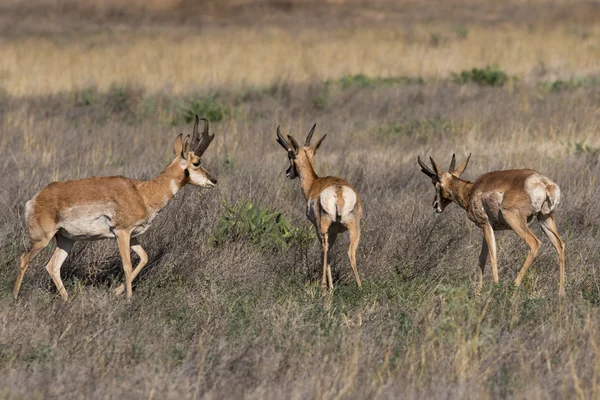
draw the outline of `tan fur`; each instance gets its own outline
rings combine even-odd
[[[558,233],[554,218],[554,211],[560,200],[560,189],[556,184],[546,177],[530,169],[497,171],[486,173],[473,182],[461,180],[460,176],[466,167],[468,160],[460,168],[450,173],[442,171],[434,164],[433,171],[422,167],[422,171],[431,177],[436,188],[436,197],[433,207],[440,213],[450,202],[454,202],[467,211],[468,218],[484,231],[484,240],[479,260],[480,271],[479,275],[478,290],[482,287],[482,277],[488,253],[491,261],[494,282],[498,282],[498,274],[494,230],[512,230],[525,240],[531,249],[514,283],[519,285],[538,252],[541,242],[528,227],[528,222],[535,216],[542,226],[543,230],[553,243],[559,256],[559,294],[564,296],[564,243]]]
[[[320,178],[315,171],[313,158],[323,139],[320,139],[315,146],[306,146],[298,149],[294,158],[290,160],[300,180],[300,186],[307,202],[307,217],[313,223],[322,246],[323,271],[321,283],[323,294],[327,293],[327,288],[333,291],[333,284],[331,274],[331,267],[328,260],[328,254],[339,233],[350,231],[350,244],[348,254],[357,285],[361,288],[361,283],[356,265],[356,251],[360,238],[360,221],[362,217],[362,205],[358,195],[353,187],[346,181],[340,178],[329,176]],[[346,205],[346,197],[355,201],[353,205]],[[343,195],[350,190],[353,196]]]
[[[181,134],[175,141],[174,149],[178,156],[156,177],[148,181],[139,181],[120,176],[100,177],[71,181],[51,183],[26,203],[27,251],[21,258],[21,264],[13,294],[17,298],[24,273],[30,261],[56,236],[57,242],[57,249],[46,267],[65,302],[68,296],[60,278],[60,267],[68,255],[75,241],[86,241],[110,238],[117,239],[125,270],[127,297],[131,299],[131,282],[147,262],[147,256],[145,252],[134,238],[147,230],[157,215],[184,185],[189,184],[212,187],[216,182],[205,169],[199,165],[200,159],[181,141]],[[129,250],[130,246],[140,257],[140,263],[135,271],[131,270],[130,255]],[[121,293],[124,286],[120,286],[116,292]]]

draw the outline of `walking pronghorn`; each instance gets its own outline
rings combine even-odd
[[[559,287],[559,295],[565,295],[564,282],[565,245],[558,232],[555,220],[554,211],[560,200],[560,189],[556,184],[546,177],[530,169],[497,171],[487,173],[481,176],[474,182],[465,181],[460,179],[468,164],[470,157],[459,168],[455,168],[455,156],[453,154],[449,172],[442,171],[431,157],[432,170],[418,158],[421,171],[431,178],[436,190],[433,206],[438,213],[442,213],[447,205],[453,201],[467,211],[468,218],[483,230],[484,236],[479,261],[480,268],[477,291],[481,289],[484,269],[488,253],[490,257],[494,282],[498,283],[498,274],[494,230],[512,230],[526,242],[530,249],[527,257],[515,281],[515,285],[520,285],[524,275],[538,253],[541,242],[527,225],[535,215],[542,229],[557,250],[560,270]]]
[[[338,234],[348,230],[350,234],[350,242],[348,254],[357,285],[361,288],[361,283],[356,264],[356,252],[360,238],[360,221],[362,217],[362,206],[359,198],[355,190],[349,183],[342,179],[330,176],[321,178],[315,172],[313,158],[326,136],[325,134],[316,144],[311,146],[311,141],[316,125],[314,124],[307,137],[304,145],[301,149],[294,137],[288,135],[288,142],[284,139],[280,131],[280,127],[277,128],[277,142],[287,151],[290,165],[286,172],[286,176],[290,179],[299,178],[302,191],[307,202],[307,217],[314,225],[322,247],[323,274],[321,283],[323,295],[329,289],[333,289],[331,267],[328,261],[328,253],[335,241]]]
[[[20,268],[13,294],[16,300],[25,271],[29,263],[50,241],[52,237],[56,237],[57,247],[46,267],[63,299],[67,300],[68,296],[60,277],[60,269],[76,241],[87,241],[116,238],[123,263],[126,283],[116,289],[117,296],[126,290],[128,299],[132,296],[132,282],[149,260],[136,238],[147,230],[157,215],[184,185],[189,184],[204,187],[214,187],[217,182],[200,164],[200,158],[214,138],[214,134],[208,135],[208,121],[203,118],[204,128],[201,138],[198,133],[199,119],[197,115],[191,140],[189,135],[182,141],[182,133],[176,137],[173,147],[176,157],[157,177],[148,181],[138,181],[121,176],[99,177],[72,181],[51,183],[26,203],[25,213],[28,242],[27,251],[21,258]],[[132,272],[130,248],[140,257],[140,262]]]

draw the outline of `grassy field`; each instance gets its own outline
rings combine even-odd
[[[600,32],[596,9],[587,3],[513,1],[500,6],[465,0],[455,9],[409,2],[332,2],[315,10],[313,2],[228,2],[236,13],[213,2],[157,1],[125,11],[117,1],[104,3],[99,17],[75,0],[62,16],[59,1],[37,0],[39,10],[15,0],[4,6],[5,15],[31,15],[18,27],[0,18],[0,205],[0,398],[430,398],[600,398],[600,249],[600,185],[600,82],[598,75]],[[172,143],[178,132],[190,132],[193,113],[209,118],[216,138],[204,157],[206,168],[219,178],[219,186],[208,191],[190,187],[179,193],[142,239],[151,263],[135,281],[132,304],[111,294],[124,278],[115,242],[78,243],[61,270],[70,298],[64,304],[44,268],[55,244],[42,252],[28,270],[17,303],[11,293],[23,247],[23,204],[51,181],[106,175],[152,178],[172,159]],[[437,216],[431,206],[435,191],[416,163],[417,155],[432,156],[446,168],[454,151],[459,161],[473,153],[465,178],[473,180],[486,171],[513,168],[534,168],[561,185],[562,200],[557,213],[559,229],[567,245],[566,299],[558,299],[558,259],[536,223],[533,228],[544,244],[519,289],[512,284],[528,250],[513,232],[498,232],[500,284],[492,285],[489,264],[480,297],[472,293],[482,235],[456,204]],[[302,140],[314,121],[317,135],[329,134],[315,159],[318,173],[343,177],[355,186],[364,204],[365,215],[357,257],[363,288],[357,289],[347,257],[347,236],[335,243],[333,295],[320,297],[319,244],[304,214],[305,204],[297,182],[284,178],[288,159],[274,139],[277,125]]]

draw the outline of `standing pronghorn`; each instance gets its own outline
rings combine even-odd
[[[348,254],[355,278],[358,286],[362,287],[356,264],[356,252],[360,238],[360,221],[362,217],[362,208],[360,200],[354,188],[345,180],[331,176],[319,178],[315,171],[313,157],[327,135],[324,135],[314,146],[310,144],[316,125],[315,123],[310,131],[302,148],[292,136],[288,135],[288,142],[284,139],[280,131],[280,127],[277,128],[277,142],[287,151],[290,165],[286,172],[286,176],[290,179],[300,178],[301,188],[307,202],[307,217],[314,225],[322,247],[323,274],[321,284],[323,293],[327,292],[327,287],[332,290],[333,286],[330,264],[328,262],[328,252],[333,245],[338,234],[348,230],[350,234],[350,243]]]
[[[546,234],[556,249],[559,257],[560,276],[559,281],[559,295],[565,295],[564,282],[564,243],[559,235],[555,221],[554,211],[560,199],[560,189],[556,184],[546,177],[530,169],[497,171],[487,173],[481,176],[474,182],[459,179],[469,163],[470,155],[460,168],[455,168],[455,156],[453,154],[449,172],[442,171],[430,157],[433,171],[418,158],[418,162],[423,172],[431,178],[436,190],[433,206],[438,213],[442,213],[447,205],[453,201],[467,211],[468,218],[483,230],[484,236],[479,261],[479,273],[477,291],[481,289],[484,269],[488,253],[490,257],[494,282],[498,283],[498,274],[494,230],[512,230],[525,240],[530,249],[527,257],[515,281],[515,285],[520,285],[524,275],[538,253],[541,242],[529,228],[528,223],[535,216]]]
[[[27,251],[21,258],[20,269],[14,288],[13,296],[17,298],[21,283],[29,262],[56,236],[57,247],[46,267],[64,301],[69,297],[60,278],[60,269],[75,241],[89,241],[116,237],[123,264],[126,282],[115,290],[119,295],[126,289],[128,300],[132,294],[132,281],[147,263],[148,257],[136,238],[147,230],[156,216],[185,184],[190,184],[203,187],[214,187],[217,182],[200,164],[200,158],[214,138],[214,134],[208,135],[208,121],[203,118],[204,130],[200,138],[198,132],[199,119],[197,115],[190,143],[189,134],[183,141],[180,133],[175,140],[173,148],[176,157],[157,177],[148,181],[138,181],[121,176],[99,177],[72,181],[51,183],[26,203],[25,212],[28,241]],[[133,271],[130,256],[130,247],[140,258],[140,262]]]

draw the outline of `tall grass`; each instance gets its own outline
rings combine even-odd
[[[111,289],[123,279],[115,242],[78,243],[61,271],[72,301],[63,305],[43,267],[52,249],[45,250],[27,271],[19,302],[13,303],[10,295],[21,247],[23,203],[50,181],[116,174],[148,179],[170,161],[172,139],[189,125],[171,125],[185,97],[131,88],[30,98],[4,97],[0,149],[5,156],[0,165],[0,248],[0,385],[3,397],[196,397],[325,397],[596,397],[600,360],[598,331],[600,295],[598,284],[600,213],[594,203],[598,196],[598,118],[592,103],[597,86],[550,92],[522,85],[508,88],[417,82],[397,86],[375,85],[352,91],[331,91],[327,108],[314,112],[314,86],[288,85],[285,90],[241,93],[222,88],[218,99],[233,108],[231,118],[210,124],[217,137],[205,157],[206,167],[220,178],[215,190],[187,189],[180,193],[142,240],[151,262],[135,283],[133,304],[113,297]],[[567,299],[558,301],[558,262],[552,246],[547,241],[519,289],[512,284],[526,252],[526,245],[511,232],[497,233],[501,284],[493,287],[487,270],[483,295],[475,297],[472,290],[482,233],[453,205],[441,216],[431,210],[433,189],[416,164],[417,153],[448,163],[452,152],[474,154],[465,177],[470,180],[491,169],[533,167],[561,185],[563,201],[558,210],[559,229],[567,244]],[[319,297],[319,245],[307,234],[289,246],[264,246],[260,229],[221,236],[223,204],[254,204],[259,211],[278,212],[295,228],[310,229],[297,183],[285,179],[286,155],[274,141],[276,124],[301,139],[313,122],[327,138],[316,159],[318,173],[341,175],[355,185],[364,203],[365,215],[357,261],[365,288],[356,288],[346,256],[347,237],[336,242],[334,261],[335,292],[328,299]],[[211,91],[199,91],[193,97],[210,97]]]

